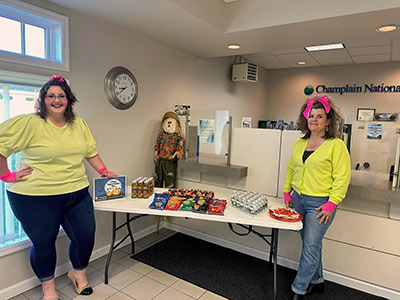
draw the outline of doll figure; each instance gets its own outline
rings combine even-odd
[[[176,185],[176,175],[178,159],[182,158],[184,151],[184,140],[180,133],[181,132],[180,121],[178,117],[175,113],[170,111],[163,115],[161,127],[154,149],[155,149],[154,156],[155,165],[154,184],[155,187],[163,187],[174,188]]]

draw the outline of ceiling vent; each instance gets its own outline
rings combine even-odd
[[[258,76],[258,66],[255,64],[250,62],[246,62],[246,63],[233,64],[232,67],[232,81],[237,82],[257,82]]]

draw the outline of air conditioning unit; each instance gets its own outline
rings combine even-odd
[[[250,62],[246,62],[246,63],[233,64],[232,69],[232,81],[239,82],[257,82],[258,76],[258,66],[255,64]]]

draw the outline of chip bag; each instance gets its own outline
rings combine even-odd
[[[209,201],[208,208],[208,214],[221,215],[223,215],[227,202],[226,200],[214,199],[213,199]]]
[[[195,202],[193,206],[193,210],[194,212],[203,213],[207,213],[208,209],[208,201],[206,197],[200,196],[201,197],[196,197],[196,198]]]
[[[172,198],[171,196],[167,203],[165,207],[165,210],[178,210],[181,204],[182,200],[186,199],[184,198],[173,196]]]
[[[165,194],[155,193],[153,202],[149,205],[149,208],[155,209],[164,210],[164,209],[169,198],[168,194]]]
[[[188,199],[182,201],[180,206],[179,209],[179,210],[186,211],[191,211],[193,210],[193,206],[195,202],[196,201],[192,198],[188,198]]]

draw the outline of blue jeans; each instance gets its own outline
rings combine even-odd
[[[75,192],[65,194],[49,196],[36,196],[22,195],[7,191],[10,205],[16,217],[20,222],[25,232],[32,242],[30,254],[30,260],[32,268],[38,278],[42,282],[53,279],[56,265],[56,251],[55,242],[61,225],[71,241],[69,248],[69,255],[73,268],[77,270],[83,270],[88,266],[89,260],[94,246],[95,226],[95,222],[93,204],[92,198],[88,192],[88,187]]]
[[[315,210],[315,209],[328,201],[328,197],[316,197],[299,194],[294,190],[292,194],[294,209],[303,215],[303,228],[300,232],[303,244],[302,245],[302,251],[298,271],[292,286],[293,292],[304,295],[309,284],[309,283],[316,284],[324,281],[322,263],[322,240],[336,213],[336,208],[327,224],[323,223],[319,224],[320,219],[314,219],[322,210]]]

